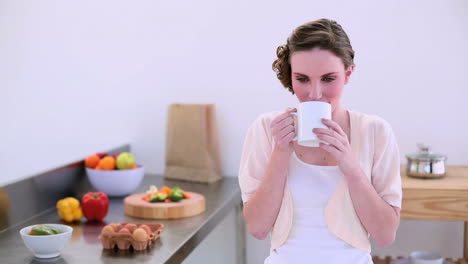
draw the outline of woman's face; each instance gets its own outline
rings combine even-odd
[[[321,101],[330,103],[334,111],[339,104],[344,85],[348,83],[349,79],[355,65],[351,65],[345,72],[343,61],[341,59],[329,51],[316,48],[310,50],[294,52],[290,57],[291,69],[292,87],[297,97],[300,102],[311,101]]]

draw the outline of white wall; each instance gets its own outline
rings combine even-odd
[[[0,0],[0,112],[4,113],[0,133],[4,150],[0,156],[0,165],[3,169],[0,185],[82,158],[91,153],[125,143],[131,143],[138,160],[151,172],[162,173],[164,166],[164,146],[167,105],[174,102],[217,103],[219,128],[222,139],[222,158],[225,175],[236,176],[244,132],[259,113],[296,105],[296,100],[281,87],[271,68],[277,46],[284,43],[291,30],[304,22],[323,17],[336,19],[348,33],[356,53],[356,69],[350,84],[346,86],[343,101],[344,106],[359,111],[380,115],[392,124],[398,139],[402,154],[416,151],[416,142],[429,143],[436,152],[449,155],[448,164],[468,164],[468,125],[464,116],[467,112],[468,62],[468,3],[464,0],[442,1],[214,1],[52,1]],[[416,245],[421,249],[437,249],[446,256],[459,257],[462,253],[462,222],[437,222],[403,221],[396,243],[387,249],[375,250],[376,254],[407,254]],[[249,252],[249,260],[262,259],[267,249],[267,242],[249,241],[262,244]]]

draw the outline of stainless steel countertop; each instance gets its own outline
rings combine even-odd
[[[167,180],[159,175],[145,175],[144,179],[135,193],[144,192],[152,184],[160,187],[164,185],[172,186],[178,186],[186,190],[203,194],[206,199],[206,211],[199,215],[187,218],[172,220],[154,220],[133,218],[125,215],[123,207],[123,198],[111,198],[108,214],[103,223],[87,223],[84,216],[80,223],[70,224],[74,229],[71,240],[62,251],[60,257],[49,259],[40,259],[34,258],[32,252],[24,245],[19,233],[20,229],[30,225],[48,223],[62,223],[57,214],[55,208],[51,208],[36,216],[18,225],[8,229],[0,233],[0,264],[15,263],[70,263],[90,264],[101,263],[181,263],[190,253],[220,222],[229,212],[241,204],[241,196],[237,178],[226,177],[219,181],[211,184],[195,183],[173,180]],[[143,252],[104,250],[98,237],[103,226],[109,223],[119,223],[122,222],[131,222],[138,223],[155,222],[164,224],[165,228],[160,238],[148,249]]]

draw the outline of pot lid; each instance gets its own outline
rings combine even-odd
[[[421,144],[418,144],[418,147],[420,151],[419,153],[410,154],[406,155],[408,159],[409,158],[415,160],[431,161],[432,160],[437,161],[446,160],[447,157],[444,155],[432,153],[429,146]]]

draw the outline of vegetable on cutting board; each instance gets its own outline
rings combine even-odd
[[[106,216],[108,212],[109,204],[109,200],[107,195],[103,192],[87,192],[82,198],[82,207],[83,213],[87,220],[90,221],[94,220],[98,221],[102,221]]]
[[[190,199],[191,197],[189,193],[184,191],[179,187],[177,186],[172,188],[172,189],[167,186],[163,186],[162,188],[158,190],[156,186],[152,185],[151,185],[149,190],[147,191],[145,196],[142,197],[142,200],[153,203],[158,202],[178,202],[184,199]]]
[[[162,192],[157,192],[153,194],[150,197],[150,202],[163,202],[167,199],[168,195],[166,193]]]

